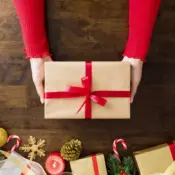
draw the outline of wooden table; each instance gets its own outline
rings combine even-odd
[[[87,155],[96,152],[102,152],[107,154],[112,151],[112,142],[117,136],[126,139],[130,152],[166,142],[175,138],[175,53],[175,25],[174,21],[175,15],[175,0],[163,1],[156,25],[152,41],[151,48],[148,55],[148,62],[144,65],[142,82],[132,107],[132,118],[128,120],[44,120],[44,110],[36,94],[31,78],[29,62],[24,59],[23,46],[19,23],[11,0],[0,0],[0,84],[2,84],[4,89],[0,92],[0,127],[6,128],[10,135],[14,133],[21,137],[22,143],[26,143],[30,135],[40,138],[45,139],[47,143],[46,147],[47,153],[54,151],[59,151],[63,143],[68,140],[74,138],[79,138],[83,143],[83,155]],[[51,51],[52,51],[54,60],[68,61],[73,60],[79,61],[84,60],[121,60],[124,47],[127,37],[127,0],[110,1],[106,0],[101,1],[99,0],[78,0],[74,1],[64,0],[47,0],[47,29]],[[15,90],[6,88],[7,85],[16,85]],[[41,159],[37,157],[37,161],[44,165],[45,158]],[[17,101],[11,104],[11,100],[16,94]],[[8,93],[4,97],[4,91]],[[18,97],[20,91],[22,96]]]

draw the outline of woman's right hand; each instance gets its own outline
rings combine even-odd
[[[43,58],[30,58],[31,69],[32,73],[32,78],[37,92],[40,98],[41,103],[43,104],[44,102],[44,62],[48,61],[52,61],[51,57],[50,56],[46,56]]]

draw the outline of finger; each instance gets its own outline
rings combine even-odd
[[[141,74],[136,70],[138,69],[132,69],[131,74],[131,102],[132,104],[137,91],[141,78],[141,76],[138,76]]]
[[[40,98],[41,103],[43,104],[44,102],[44,87],[42,82],[38,83],[35,83],[36,90]]]
[[[45,62],[49,61],[53,61],[51,57],[49,56],[46,56],[44,59],[44,61],[47,61]]]
[[[137,91],[137,90],[139,83],[135,82],[132,82],[131,87],[131,101],[129,102],[133,103],[134,98]]]
[[[142,66],[141,68],[137,66],[133,65],[132,64],[131,75],[131,104],[133,101],[135,96],[139,85],[141,80],[142,74]]]

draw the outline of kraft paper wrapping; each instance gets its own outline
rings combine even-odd
[[[71,169],[73,174],[80,175],[96,175],[94,171],[93,162],[92,163],[92,158],[90,155],[89,157],[73,161],[70,162]],[[98,166],[99,174],[100,175],[107,175],[107,171],[105,161],[104,155],[103,154],[100,154],[96,155],[96,157]]]
[[[160,173],[152,174],[153,175],[175,175],[175,162],[173,162],[167,169],[164,173]]]
[[[128,63],[120,62],[92,62],[92,90],[109,90],[130,91],[130,66]],[[81,80],[82,77],[85,77],[85,62],[46,62],[45,65],[45,92],[51,92],[64,91],[69,86],[78,86],[82,87]],[[76,114],[77,111],[85,99],[84,97],[79,98],[61,99],[45,99],[45,119],[85,119],[85,112],[84,107],[80,112]],[[93,102],[92,103],[92,118],[97,119],[101,118],[112,119],[116,118],[125,119],[130,118],[130,98],[121,98],[115,97],[113,98],[107,98],[107,104],[103,107]]]
[[[173,161],[173,162],[167,169],[163,175],[175,175],[175,161]]]
[[[172,164],[173,160],[173,158],[169,147],[168,144],[163,144],[161,145],[147,149],[137,152],[134,153],[137,164],[141,175],[154,175],[161,173],[163,174],[167,168],[168,167]],[[168,175],[170,174],[165,174]]]

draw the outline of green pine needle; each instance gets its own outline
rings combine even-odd
[[[108,158],[107,159],[107,164],[109,175],[120,175],[120,172],[123,171],[128,175],[136,175],[136,169],[137,171],[133,158],[128,156],[129,157],[123,157],[121,161],[121,162],[118,160],[114,154],[110,154]]]

